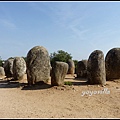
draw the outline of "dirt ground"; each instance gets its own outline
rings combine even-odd
[[[56,86],[52,87],[50,81],[46,84],[40,83],[32,87],[28,87],[27,84],[27,80],[26,75],[25,75],[23,80],[18,81],[8,80],[4,78],[0,78],[0,118],[120,118],[120,80],[108,81],[107,82],[106,86],[103,87],[98,85],[89,85],[87,84],[85,79],[77,79],[74,77],[70,75],[66,75],[65,81],[69,81],[73,84],[71,85],[65,85],[61,87]]]

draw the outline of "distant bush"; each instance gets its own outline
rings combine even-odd
[[[50,54],[50,59],[52,65],[55,61],[67,62],[69,59],[73,59],[72,58],[71,54],[68,53],[62,50],[58,50],[60,51],[57,51],[57,53],[55,52]]]

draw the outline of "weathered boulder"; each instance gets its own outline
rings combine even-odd
[[[0,67],[0,75],[1,77],[5,76],[5,72],[3,67]]]
[[[56,61],[52,66],[51,77],[51,85],[54,86],[63,86],[64,84],[64,80],[68,70],[68,64],[64,62],[60,62]]]
[[[78,62],[77,65],[76,71],[77,77],[78,78],[87,78],[87,60],[82,60]]]
[[[8,77],[12,77],[13,75],[13,64],[14,58],[10,58],[6,60],[3,66],[5,73],[5,75],[8,79]]]
[[[68,72],[66,73],[73,75],[74,75],[75,69],[75,65],[73,60],[70,59],[67,61],[68,65]]]
[[[103,52],[99,50],[96,50],[92,52],[89,57],[87,65],[87,70],[88,74],[87,72],[88,79],[88,83],[93,84],[98,84],[105,85],[106,83],[106,78],[105,65],[104,56]]]
[[[50,59],[47,49],[42,46],[37,46],[33,47],[29,52],[28,51],[26,64],[27,66],[27,76],[28,84],[31,85],[36,83],[37,82],[42,81],[46,83],[48,82],[50,75]]]
[[[21,57],[15,57],[13,63],[13,74],[14,80],[19,80],[23,79],[23,77],[26,72],[26,64],[25,60]]]
[[[114,48],[110,50],[109,50],[107,54],[106,55],[105,60],[106,74],[106,78],[107,80],[120,79],[120,48]]]

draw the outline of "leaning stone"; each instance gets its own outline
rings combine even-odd
[[[106,55],[105,60],[106,74],[106,79],[109,80],[120,79],[120,48],[114,48],[110,50],[109,50],[107,54]]]
[[[94,53],[93,51],[89,57],[87,65],[89,66],[87,66],[88,76],[88,83],[93,84],[98,84],[105,85],[106,83],[106,78],[105,65],[104,56],[103,52],[99,50],[95,50]]]
[[[60,62],[56,61],[53,65],[52,67],[51,78],[51,85],[56,86],[63,86],[64,84],[64,80],[68,70],[68,64],[64,62]]]
[[[26,72],[26,64],[25,60],[21,57],[15,57],[14,61],[13,62],[13,74],[14,80],[19,80],[23,79],[23,77]]]
[[[45,50],[47,49],[41,46],[36,46],[34,47],[28,52],[27,57],[27,62],[26,60],[27,66],[27,76],[28,84],[31,85],[36,83],[37,82],[42,81],[46,83],[48,82],[50,75],[50,58],[47,50]]]

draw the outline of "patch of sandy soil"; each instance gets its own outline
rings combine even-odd
[[[69,81],[73,84],[71,86],[67,85],[61,86],[62,87],[55,86],[51,86],[51,82],[50,81],[46,84],[40,83],[32,87],[28,87],[27,84],[27,79],[25,74],[24,79],[23,79],[19,81],[14,81],[10,79],[1,78],[0,81],[0,118],[120,118],[120,80],[108,81],[107,80],[107,85],[103,87],[98,85],[88,85],[85,79],[77,79],[74,77],[70,75],[66,75],[65,81]]]

